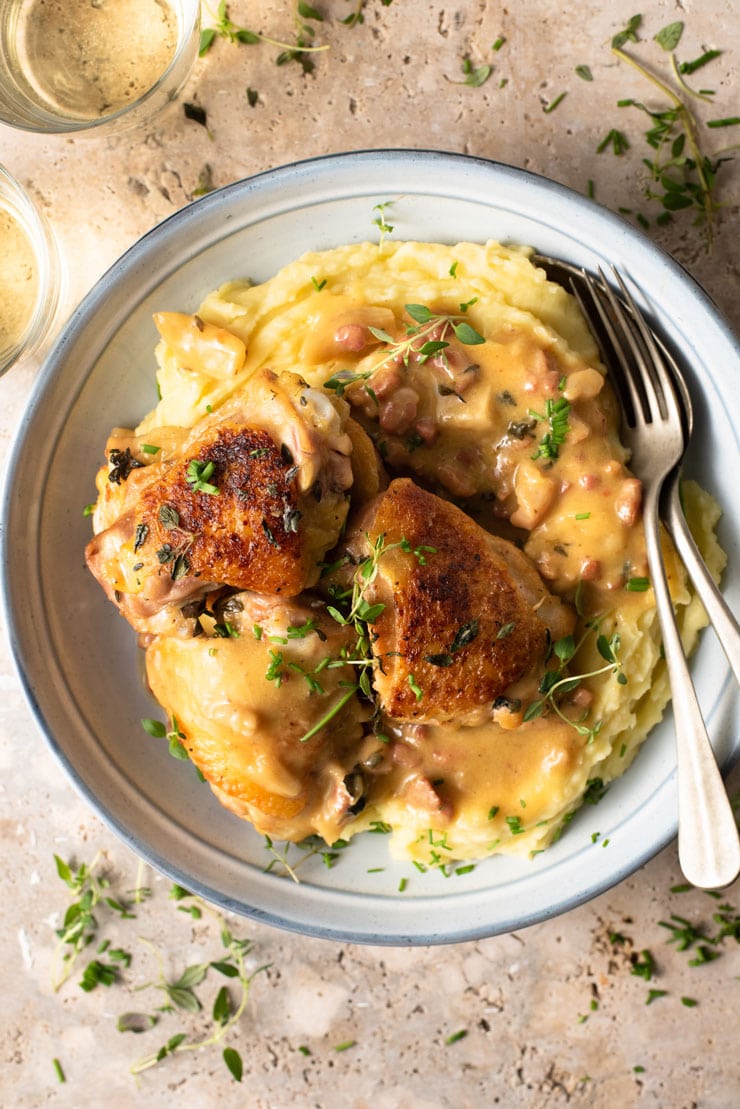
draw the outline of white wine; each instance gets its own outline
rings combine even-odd
[[[195,54],[200,6],[192,0],[7,0],[0,4],[0,118],[19,127],[52,132],[81,130],[125,113],[158,91],[160,104],[172,97],[188,72]]]
[[[28,233],[16,213],[5,207],[0,198],[0,366],[10,352],[22,345],[34,317],[39,293],[39,276],[35,249]]]
[[[35,349],[51,328],[60,302],[62,279],[56,241],[46,221],[23,188],[4,168],[0,165],[0,374],[4,373],[21,355]]]

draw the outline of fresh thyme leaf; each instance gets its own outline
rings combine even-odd
[[[472,619],[461,626],[457,631],[450,648],[450,652],[453,654],[467,646],[476,639],[479,633],[479,623],[478,619]]]
[[[625,28],[614,36],[612,40],[612,48],[620,48],[630,41],[634,42],[638,42],[638,30],[642,22],[642,15],[636,14],[629,19]]]
[[[404,304],[405,309],[409,316],[419,324],[423,325],[429,323],[432,318],[432,312],[428,307],[422,304],[412,304]]]
[[[534,701],[529,704],[522,717],[523,722],[527,722],[543,714],[546,706],[544,701],[538,700],[539,701]]]
[[[191,988],[202,983],[206,976],[210,965],[208,962],[203,964],[195,964],[185,969],[181,975],[174,984],[177,988]]]
[[[152,1014],[137,1012],[127,1012],[118,1017],[116,1025],[118,1031],[123,1033],[128,1032],[139,1034],[146,1032],[156,1025],[159,1019],[156,1015]]]
[[[141,721],[142,728],[151,736],[155,738],[164,738],[167,733],[167,730],[164,724],[160,721],[149,718],[143,718]]]
[[[186,748],[183,745],[178,736],[168,734],[168,751],[171,757],[175,758],[182,761],[189,761],[189,755]]]
[[[446,653],[438,653],[424,656],[424,660],[430,664],[438,667],[445,668],[453,665],[454,660],[450,654]]]
[[[200,1011],[202,1007],[201,1003],[192,989],[181,987],[175,985],[167,984],[164,988],[168,1000],[177,1008],[187,1012],[195,1013]]]
[[[179,901],[183,899],[192,897],[194,895],[188,890],[176,883],[173,883],[170,889],[169,896],[171,900]]]
[[[452,329],[457,339],[465,345],[479,345],[484,343],[485,339],[466,321],[458,323],[451,322]]]
[[[593,73],[588,65],[581,64],[575,67],[575,72],[581,79],[589,82],[593,81]]]
[[[475,88],[481,87],[490,77],[492,73],[492,66],[485,64],[474,68],[470,59],[465,57],[462,64],[462,71],[464,75],[464,80],[456,83]]]
[[[302,18],[309,19],[320,22],[323,22],[324,18],[322,14],[315,8],[303,0],[299,0],[297,7],[298,13]]]
[[[250,87],[247,87],[246,92],[246,98],[248,103],[250,107],[255,107],[259,100],[259,93],[254,89]]]
[[[364,381],[368,379],[372,371],[364,372],[360,373],[349,370],[339,370],[324,382],[324,388],[335,393],[338,396],[343,396],[347,387],[359,381]]]
[[[543,697],[530,703],[523,713],[523,721],[527,722],[541,715],[550,709],[586,739],[587,743],[593,742],[601,730],[602,722],[598,721],[591,726],[583,725],[582,720],[573,720],[564,713],[558,703],[560,698],[577,687],[583,679],[611,672],[619,684],[627,684],[627,678],[623,671],[618,655],[620,647],[620,638],[617,632],[609,638],[600,634],[597,639],[597,647],[605,662],[604,666],[583,674],[566,676],[564,670],[568,662],[578,651],[585,638],[595,625],[591,624],[578,644],[569,635],[552,644],[551,652],[559,661],[558,668],[545,670],[540,682],[539,691]]]
[[[238,1051],[232,1047],[228,1047],[223,1050],[223,1060],[232,1076],[237,1082],[241,1082],[243,1075],[243,1065],[241,1057]]]
[[[675,21],[665,26],[653,36],[655,42],[662,47],[665,51],[670,52],[675,50],[682,36],[685,24],[681,21]]]
[[[206,28],[201,31],[200,36],[198,53],[199,57],[204,57],[212,45],[216,37],[217,33],[214,28]]]
[[[183,107],[184,114],[187,119],[193,121],[207,129],[207,114],[204,108],[199,105],[189,102],[184,102]]]
[[[77,885],[72,869],[69,864],[62,860],[60,856],[54,854],[54,858],[58,876],[71,888],[75,889]]]
[[[553,652],[563,665],[571,660],[576,650],[574,637],[571,634],[556,641],[553,645]]]

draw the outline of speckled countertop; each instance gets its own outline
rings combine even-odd
[[[135,1079],[129,1067],[178,1031],[210,1033],[211,986],[202,1015],[162,1016],[156,1028],[140,1036],[116,1030],[120,1013],[154,1007],[129,985],[81,991],[76,972],[57,993],[51,987],[55,933],[69,900],[52,856],[103,864],[117,892],[145,883],[153,892],[129,921],[99,910],[100,937],[135,954],[125,979],[134,986],[157,976],[156,958],[139,935],[157,945],[170,978],[187,966],[221,959],[219,922],[178,911],[167,881],[139,864],[74,791],[45,745],[24,702],[3,631],[0,649],[0,795],[3,1003],[0,1018],[0,1104],[11,1106],[166,1106],[180,1100],[195,1106],[421,1109],[577,1105],[728,1109],[740,1103],[740,1057],[737,1040],[740,964],[735,938],[704,947],[699,938],[685,951],[665,922],[715,936],[722,923],[712,919],[726,902],[740,910],[738,883],[718,900],[699,890],[671,891],[682,882],[673,845],[622,884],[570,913],[510,935],[440,948],[379,949],[301,937],[233,917],[232,933],[251,941],[246,968],[256,971],[244,1013],[228,1042],[239,1052],[245,1072],[237,1085],[224,1065],[220,1045],[167,1058]],[[659,228],[641,190],[646,117],[616,105],[625,96],[658,104],[649,85],[610,53],[609,42],[634,13],[632,4],[528,0],[507,7],[475,0],[365,0],[362,24],[343,25],[356,0],[317,0],[316,41],[330,45],[307,75],[296,62],[276,67],[277,48],[266,43],[236,46],[220,39],[198,63],[182,95],[147,127],[123,136],[49,139],[0,127],[0,161],[27,186],[55,227],[68,268],[67,312],[123,250],[153,225],[187,203],[205,180],[216,186],[292,160],[351,149],[405,147],[457,150],[528,168],[585,192],[592,181],[597,201],[650,217],[648,231],[700,280],[734,328],[740,331],[739,158],[721,168],[721,232],[711,255],[688,215]],[[678,54],[688,60],[713,47],[724,51],[701,76],[715,92],[712,104],[696,103],[702,119],[736,115],[740,28],[734,1],[654,0],[644,6],[636,55],[666,75],[669,57],[651,37],[674,19],[686,22]],[[38,358],[18,366],[0,382],[0,456],[5,457],[39,367]],[[272,0],[235,0],[227,7],[234,22],[277,39],[294,35],[293,5]],[[612,127],[625,133],[631,145],[622,156],[596,149]],[[490,64],[494,72],[480,87],[463,84],[465,57],[473,68]],[[708,132],[709,151],[738,140],[738,128]],[[207,114],[207,128],[185,117],[183,101],[199,104]],[[576,66],[588,66],[593,80],[577,76]],[[67,1081],[60,1082],[52,1060],[58,1059]]]

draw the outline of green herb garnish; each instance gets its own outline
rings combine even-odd
[[[215,465],[213,461],[204,462],[193,458],[189,463],[186,473],[186,481],[191,485],[193,492],[200,492],[209,495],[219,495],[220,491],[216,485],[212,484],[209,480],[212,476],[215,469]]]

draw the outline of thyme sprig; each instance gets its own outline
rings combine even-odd
[[[269,835],[264,835],[264,847],[272,857],[269,863],[264,869],[264,873],[280,873],[276,868],[283,867],[281,876],[288,876],[297,884],[301,884],[297,871],[309,859],[320,856],[327,869],[332,869],[339,859],[341,850],[349,845],[349,841],[341,839],[334,842],[329,848],[322,838],[316,835],[310,835],[298,843],[284,841],[281,847],[277,847]],[[301,856],[296,860],[289,861],[290,851],[302,851]]]
[[[257,975],[267,970],[270,963],[249,971],[245,962],[252,948],[251,940],[236,938],[229,928],[224,917],[201,898],[175,884],[171,890],[170,897],[178,903],[178,908],[200,917],[209,913],[219,925],[221,943],[225,953],[218,959],[188,966],[173,980],[166,976],[161,955],[153,945],[145,941],[155,954],[159,967],[157,980],[136,987],[138,992],[152,987],[165,994],[166,1003],[160,1012],[182,1011],[192,1013],[200,1012],[203,1006],[195,990],[213,970],[234,982],[240,990],[235,1000],[226,986],[221,986],[216,995],[211,1012],[213,1031],[203,1038],[190,1040],[181,1032],[170,1037],[157,1051],[146,1055],[132,1065],[130,1073],[137,1075],[155,1066],[169,1056],[183,1052],[201,1050],[220,1044],[237,1025],[245,1010],[252,982]],[[242,1063],[239,1054],[232,1048],[225,1048],[222,1054],[224,1062],[236,1081],[241,1081]]]
[[[612,45],[612,51],[618,59],[629,65],[654,86],[668,102],[668,107],[653,109],[630,97],[618,101],[619,107],[634,107],[650,116],[651,126],[645,134],[646,140],[656,153],[654,158],[642,159],[651,176],[645,190],[647,198],[660,202],[663,211],[657,222],[666,222],[675,211],[696,209],[697,219],[705,228],[707,249],[711,249],[715,237],[717,216],[720,206],[716,196],[716,181],[719,168],[728,159],[708,155],[702,147],[699,120],[689,106],[689,98],[708,101],[710,94],[690,89],[683,76],[692,71],[687,65],[678,63],[675,54],[671,54],[672,73],[682,96],[623,49],[623,41]]]
[[[359,562],[353,575],[351,587],[345,589],[334,587],[330,591],[334,604],[327,604],[327,612],[340,626],[353,628],[356,636],[352,649],[342,648],[338,657],[329,660],[327,668],[348,666],[355,667],[358,675],[355,681],[342,680],[338,684],[346,690],[338,701],[306,732],[300,738],[300,742],[306,742],[320,732],[356,695],[361,694],[369,700],[374,700],[371,676],[375,660],[372,651],[370,625],[378,619],[386,607],[382,602],[371,603],[365,595],[377,576],[381,558],[392,550],[399,549],[414,556],[420,565],[426,564],[426,555],[435,552],[436,548],[426,545],[413,546],[404,536],[397,542],[387,543],[385,533],[381,533],[374,541],[367,537],[371,545],[371,552]]]
[[[141,718],[142,729],[153,738],[166,738],[168,742],[168,749],[171,756],[179,760],[185,761],[189,760],[189,754],[182,741],[185,737],[179,726],[176,717],[172,714],[168,728],[162,721],[151,718]]]
[[[83,863],[76,867],[55,854],[54,859],[58,876],[76,896],[65,912],[61,927],[56,930],[58,940],[52,960],[52,989],[57,992],[71,975],[79,957],[95,940],[98,934],[100,912],[108,910],[122,919],[133,919],[135,915],[131,910],[132,902],[112,894],[110,878],[97,870],[98,855],[90,865]],[[99,955],[106,951],[113,962],[106,964],[96,958],[86,967],[80,984],[87,992],[98,984],[109,985],[118,978],[118,968],[130,958],[127,953],[101,945],[95,953]],[[143,901],[150,892],[139,883],[133,897],[135,904]]]
[[[618,683],[624,685],[627,681],[619,655],[621,643],[619,633],[614,633],[609,637],[598,633],[596,643],[598,652],[605,661],[604,665],[583,673],[572,675],[566,673],[567,666],[576,655],[589,635],[598,628],[598,623],[591,623],[577,643],[571,634],[552,643],[549,656],[557,658],[557,666],[546,670],[540,682],[538,692],[543,696],[529,704],[523,715],[525,723],[551,710],[587,740],[587,744],[593,743],[602,728],[602,720],[589,725],[585,723],[589,711],[575,721],[561,709],[559,702],[564,695],[573,691],[586,679],[609,673],[614,675]]]
[[[168,1037],[159,1049],[146,1055],[131,1066],[131,1073],[137,1075],[177,1053],[205,1049],[222,1043],[238,1024],[245,1010],[252,981],[271,964],[251,969],[246,964],[252,948],[251,941],[233,935],[223,915],[201,898],[178,885],[172,885],[169,898],[177,903],[178,910],[198,920],[209,914],[219,928],[222,950],[215,958],[188,966],[174,975],[166,975],[162,955],[155,945],[140,936],[140,941],[152,951],[158,965],[157,978],[137,986],[121,974],[132,962],[131,953],[112,946],[109,937],[96,944],[96,959],[88,963],[79,986],[86,993],[100,985],[124,987],[129,994],[153,989],[163,995],[164,1001],[151,1012],[126,1011],[117,1018],[116,1027],[122,1033],[144,1034],[159,1025],[164,1016],[176,1014],[202,1014],[206,1009],[197,991],[213,971],[231,982],[218,988],[211,1006],[212,1028],[206,1036],[191,1039],[182,1031]],[[53,961],[52,983],[56,991],[69,978],[78,955],[99,937],[104,920],[103,912],[111,911],[122,921],[136,918],[131,909],[151,896],[151,890],[143,884],[144,863],[139,862],[136,888],[124,898],[113,894],[111,880],[101,871],[97,855],[92,863],[76,866],[55,855],[57,875],[78,897],[66,911]],[[236,1081],[241,1081],[243,1066],[239,1052],[230,1046],[221,1051],[224,1063]],[[60,949],[66,945],[71,949],[63,955],[64,973],[58,973]]]
[[[382,368],[392,362],[399,362],[408,367],[412,356],[419,365],[425,364],[430,358],[438,356],[445,360],[445,352],[449,347],[450,332],[462,345],[473,346],[485,343],[485,339],[466,319],[467,309],[477,301],[476,296],[460,306],[460,314],[446,314],[434,313],[428,306],[421,304],[405,304],[405,310],[413,322],[405,326],[406,339],[398,340],[381,328],[369,327],[369,332],[380,342],[387,346],[377,362],[370,369],[362,371],[340,370],[324,382],[324,387],[342,397],[347,388],[359,381],[368,381]],[[372,394],[367,385],[366,390]]]
[[[390,234],[394,231],[394,226],[387,221],[385,213],[386,209],[393,206],[394,201],[386,201],[374,205],[373,210],[378,212],[378,216],[373,219],[373,225],[377,227],[380,233],[378,245],[381,249],[386,236]]]
[[[314,34],[313,28],[304,20],[323,21],[321,14],[304,0],[300,0],[295,9],[296,37],[294,42],[286,42],[235,24],[228,15],[226,0],[220,0],[216,12],[214,25],[201,30],[198,55],[202,57],[207,54],[218,36],[234,44],[253,45],[263,43],[278,48],[281,52],[276,59],[276,65],[282,65],[292,60],[298,61],[306,72],[312,72],[314,65],[310,55],[330,49],[327,44],[317,45],[312,42]]]

